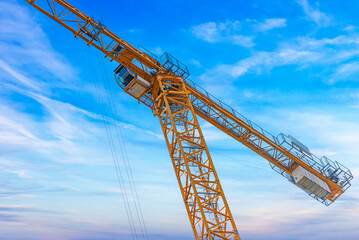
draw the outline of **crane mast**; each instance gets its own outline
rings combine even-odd
[[[158,74],[153,85],[152,95],[155,106],[155,113],[159,118],[178,181],[182,195],[196,239],[240,239],[233,219],[206,144],[185,84],[182,78],[174,75],[162,74]]]
[[[166,52],[160,59],[147,51],[140,51],[107,29],[102,23],[91,18],[63,0],[24,0],[34,7],[73,33],[75,37],[83,40],[90,46],[94,47],[103,52],[105,57],[111,61],[116,61],[120,64],[115,70],[115,77],[118,84],[127,93],[150,108],[159,119],[189,218],[196,239],[227,239],[236,240],[240,239],[237,229],[215,169],[197,118],[199,116],[261,156],[269,161],[271,168],[276,171],[317,200],[328,206],[350,187],[353,176],[349,170],[339,163],[325,157],[319,158],[312,154],[308,148],[293,137],[282,134],[274,136],[211,95],[195,83],[188,79],[189,73],[187,67]]]

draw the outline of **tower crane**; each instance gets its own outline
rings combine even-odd
[[[151,109],[158,118],[164,135],[187,213],[196,239],[223,239],[240,240],[239,234],[199,124],[197,116],[207,121],[267,160],[271,168],[315,199],[327,206],[332,203],[351,186],[352,175],[349,169],[338,162],[331,160],[324,156],[320,158],[311,153],[309,148],[292,136],[281,133],[277,137],[271,134],[230,107],[210,94],[195,83],[189,80],[189,71],[185,65],[166,52],[159,58],[147,51],[137,49],[113,33],[100,22],[77,9],[64,0],[25,0],[29,4],[73,33],[76,38],[84,40],[87,45],[94,47],[103,53],[105,58],[111,61],[115,61],[120,64],[114,71],[115,78],[119,86],[128,94]]]

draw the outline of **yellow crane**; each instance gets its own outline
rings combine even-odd
[[[196,239],[224,239],[239,240],[240,237],[215,169],[197,118],[199,116],[269,161],[271,167],[294,184],[322,203],[328,206],[350,187],[353,176],[348,169],[336,161],[332,161],[326,157],[318,158],[310,152],[309,148],[293,137],[281,133],[276,137],[243,116],[188,79],[189,73],[187,67],[167,52],[160,59],[145,50],[140,51],[110,31],[99,21],[94,20],[63,0],[24,0],[34,7],[73,33],[75,37],[83,40],[90,46],[94,47],[103,52],[104,56],[111,61],[116,61],[120,64],[115,70],[115,77],[118,84],[127,93],[150,108],[159,119],[192,228]]]

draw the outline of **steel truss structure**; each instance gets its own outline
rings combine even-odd
[[[182,195],[196,239],[240,239],[232,216],[207,147],[185,84],[182,78],[174,75],[162,74],[158,74],[152,89],[152,96],[155,107],[155,115],[158,115],[163,131],[178,181]]]

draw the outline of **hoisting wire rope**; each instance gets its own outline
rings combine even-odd
[[[123,182],[123,177],[119,168],[117,155],[116,151],[109,127],[109,123],[108,116],[105,109],[103,105],[104,102],[103,97],[100,93],[99,86],[99,81],[97,77],[92,59],[89,54],[89,51],[85,45],[85,49],[90,67],[90,71],[96,85],[95,90],[97,96],[100,101],[100,104],[98,104],[103,120],[105,126],[106,134],[110,148],[111,153],[112,157],[115,167],[117,179],[120,186],[120,189],[122,193],[122,196],[125,207],[126,213],[130,228],[132,239],[138,240],[136,231],[134,226],[132,213],[128,201],[127,196]]]
[[[119,157],[117,152],[116,143],[113,134],[111,130],[111,125],[115,127],[119,127],[113,118],[111,118],[109,113],[106,109],[104,105],[105,101],[103,94],[101,90],[101,85],[99,80],[97,76],[95,65],[91,57],[87,46],[85,46],[85,49],[90,67],[90,71],[95,83],[95,91],[98,98],[100,102],[99,106],[105,128],[108,141],[110,147],[111,153],[115,168],[117,179],[120,186],[121,193],[124,204],[132,238],[134,240],[138,240],[138,235],[135,222],[130,203],[132,200],[136,202],[138,200],[135,198],[130,199],[127,188],[125,183],[123,174],[121,170]],[[119,143],[121,142],[120,147],[122,158],[125,159],[124,156],[122,144],[124,144],[122,139],[120,142],[120,138],[117,138]],[[140,226],[143,238],[146,236],[148,240],[148,234],[142,228],[142,222]],[[137,217],[141,223],[142,220],[139,217],[137,212]],[[130,182],[130,186],[132,186],[131,180]]]
[[[118,156],[112,134],[110,128],[110,121],[109,116],[104,105],[104,98],[100,89],[100,83],[97,76],[96,71],[95,65],[92,61],[92,59],[90,56],[89,51],[85,45],[87,55],[90,65],[91,73],[95,81],[95,91],[100,103],[99,105],[105,127],[107,137],[111,152],[112,158],[114,163],[116,174],[120,187],[121,193],[125,207],[128,220],[130,228],[132,239],[138,240],[137,233],[135,226],[131,209],[125,184],[124,183],[123,175],[121,171]]]
[[[114,127],[118,142],[122,149],[121,153],[124,160],[125,168],[130,187],[132,197],[134,201],[135,208],[137,216],[143,238],[149,240],[149,238],[145,222],[143,215],[142,208],[139,199],[136,186],[133,175],[132,170],[131,164],[129,159],[121,125],[117,123],[114,119],[119,119],[120,116],[115,104],[115,99],[113,94],[113,90],[111,90],[109,77],[106,72],[104,61],[105,59],[101,57],[99,52],[96,50],[97,59],[101,68],[109,102],[110,102],[110,113],[114,116],[113,122],[115,127]]]

